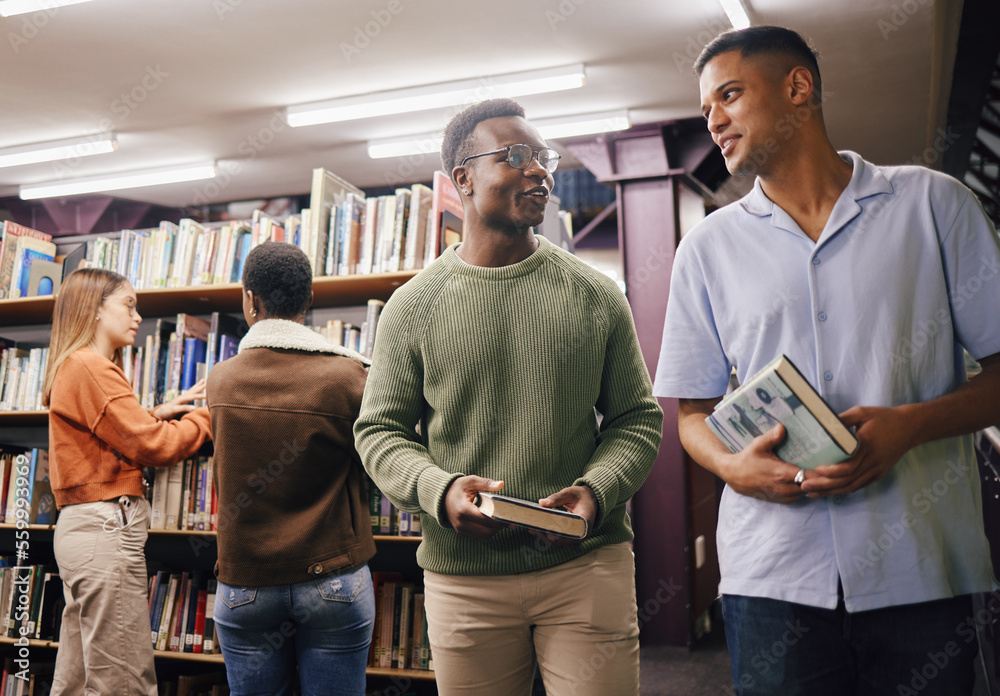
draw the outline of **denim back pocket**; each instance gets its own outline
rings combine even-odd
[[[217,591],[218,595],[226,606],[232,609],[242,605],[249,604],[255,600],[257,588],[253,587],[249,588],[244,588],[229,586],[219,582]]]
[[[366,585],[371,583],[370,575],[367,571],[367,564],[358,568],[314,580],[318,591],[322,598],[329,601],[353,602]]]

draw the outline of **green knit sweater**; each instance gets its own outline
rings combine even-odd
[[[613,281],[539,236],[539,248],[524,261],[498,269],[467,265],[452,248],[392,295],[380,317],[373,360],[355,430],[357,448],[373,481],[401,510],[421,513],[424,538],[416,554],[420,566],[435,573],[462,575],[500,575],[526,572],[558,565],[604,545],[630,540],[634,536],[624,507],[652,468],[661,437],[662,412],[651,392],[651,382],[641,354],[627,301]],[[560,549],[523,530],[504,529],[486,541],[458,535],[451,529],[444,511],[444,494],[452,479],[472,474],[506,482],[501,494],[536,501],[570,485],[586,484],[595,492],[599,510],[591,535],[579,545]]]

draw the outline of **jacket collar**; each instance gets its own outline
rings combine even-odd
[[[370,359],[354,351],[331,343],[310,328],[296,322],[282,319],[263,319],[252,325],[240,342],[238,350],[241,354],[245,349],[262,348],[269,348],[336,354],[360,360],[366,367],[372,363]]]

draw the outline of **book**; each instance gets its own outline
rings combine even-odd
[[[857,448],[858,442],[854,435],[840,420],[837,415],[804,377],[787,356],[781,355],[719,402],[706,420],[709,427],[732,452],[739,452],[755,438],[780,423],[785,426],[786,437],[774,450],[776,457],[805,470],[846,460]]]
[[[312,175],[312,181],[310,197],[310,228],[306,234],[309,248],[304,250],[314,270],[314,275],[321,275],[325,268],[326,253],[330,229],[329,228],[332,208],[345,202],[349,193],[364,200],[364,195],[362,191],[334,174],[322,168],[314,168]]]
[[[47,242],[51,242],[52,236],[7,220],[3,225],[2,237],[0,235],[0,299],[10,298],[9,292],[15,271],[18,238],[26,236]]]
[[[362,251],[362,241],[367,205],[364,197],[349,193],[342,207],[344,212],[340,218],[342,240],[337,271],[336,275],[351,275],[357,273]]]
[[[13,272],[7,297],[12,298],[27,297],[31,267],[34,261],[54,262],[57,250],[55,243],[24,235],[18,237],[15,252],[15,258]]]
[[[425,185],[417,183],[411,187],[410,208],[407,224],[403,264],[403,270],[413,270],[422,268],[424,263],[424,252],[426,243],[427,221],[433,193],[432,189]]]
[[[441,252],[453,243],[460,242],[462,238],[464,214],[461,199],[454,184],[448,175],[439,170],[434,172],[432,184],[432,196],[430,212],[430,225],[426,233],[424,268],[439,256]]]
[[[476,503],[483,514],[495,520],[555,535],[578,539],[585,538],[589,530],[589,525],[586,518],[559,508],[546,508],[534,502],[480,491]]]

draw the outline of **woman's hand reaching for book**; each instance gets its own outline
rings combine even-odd
[[[188,389],[184,391],[177,397],[154,408],[152,412],[153,416],[161,420],[167,420],[191,411],[196,408],[191,402],[198,400],[202,400],[206,398],[205,386],[206,382],[203,378],[197,382]]]
[[[498,531],[511,525],[493,520],[482,513],[476,504],[476,500],[480,491],[497,492],[504,486],[503,481],[497,481],[477,476],[464,476],[452,481],[445,494],[445,509],[449,523],[458,534],[487,540]]]

